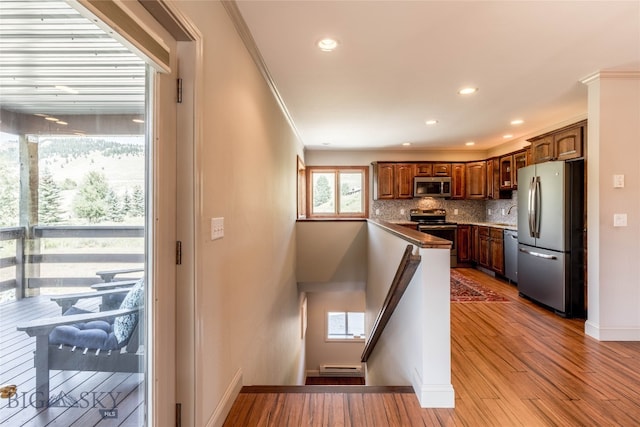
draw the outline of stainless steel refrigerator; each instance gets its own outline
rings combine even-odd
[[[584,276],[584,241],[585,231],[584,162],[581,160],[572,162],[555,161],[542,163],[518,169],[518,289],[520,294],[544,305],[567,317],[585,317]]]

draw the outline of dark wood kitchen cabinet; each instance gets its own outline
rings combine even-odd
[[[385,199],[406,199],[413,198],[413,179],[415,175],[415,165],[408,163],[392,163],[374,162],[373,166],[374,180],[373,178],[374,190],[374,200]]]
[[[487,199],[494,200],[500,199],[500,185],[499,162],[499,157],[494,157],[486,160],[486,177]]]
[[[486,268],[490,268],[490,245],[489,228],[481,225],[478,229],[478,264]]]
[[[415,164],[396,164],[395,169],[396,191],[395,195],[397,199],[408,199],[413,198],[413,182],[415,174]]]
[[[490,262],[490,268],[497,273],[504,275],[504,250],[503,229],[495,228],[490,228],[489,231]]]
[[[471,241],[470,245],[471,249],[470,250],[471,262],[477,264],[479,261],[479,226],[475,225],[472,225],[470,235]]]
[[[431,163],[418,163],[415,167],[415,176],[426,177],[432,177],[433,175],[433,164]]]
[[[451,199],[464,199],[466,194],[465,188],[466,184],[466,167],[465,163],[451,163],[451,175],[452,181],[451,186],[452,188]]]
[[[560,160],[564,161],[583,157],[586,134],[587,120],[535,137],[529,140],[531,143],[531,153],[532,163],[540,163],[553,160]]]
[[[476,199],[484,200],[487,196],[487,174],[486,170],[487,166],[487,161],[479,161],[475,162],[470,162],[466,164],[466,199]]]
[[[520,150],[500,158],[500,165],[499,180],[500,189],[505,190],[517,190],[517,170],[528,165],[527,155],[527,150]]]
[[[502,275],[504,274],[504,250],[503,229],[483,226],[478,226],[477,249],[477,263],[482,266],[495,272]],[[472,229],[472,247],[473,245],[473,231]]]
[[[452,176],[452,164],[450,163],[433,163],[432,168],[433,172],[433,176],[440,177],[448,177]]]
[[[471,225],[458,225],[457,230],[457,259],[458,263],[469,263],[471,260]]]

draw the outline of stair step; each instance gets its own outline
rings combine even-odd
[[[412,386],[364,386],[342,385],[313,385],[291,386],[255,385],[257,386],[243,386],[240,393],[414,393]]]

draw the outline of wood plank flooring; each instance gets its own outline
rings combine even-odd
[[[0,384],[14,384],[18,386],[17,400],[0,399],[0,425],[15,426],[45,426],[49,425],[62,426],[141,426],[144,418],[144,374],[68,371],[52,371],[50,377],[51,396],[58,396],[62,393],[67,397],[65,407],[38,408],[30,400],[35,388],[35,371],[33,359],[33,353],[35,349],[35,339],[22,332],[16,330],[16,325],[40,318],[60,316],[60,307],[44,295],[0,304]],[[111,396],[116,397],[117,419],[103,419],[100,410],[113,407]],[[82,301],[82,308],[98,312],[99,298]],[[71,407],[72,399],[77,400],[77,407]]]
[[[458,269],[462,273],[507,297],[509,302],[453,303],[451,307],[452,338],[452,382],[456,393],[455,409],[421,409],[414,393],[366,393],[361,390],[325,387],[321,390],[302,393],[259,392],[248,388],[238,396],[224,426],[378,426],[640,426],[640,342],[600,342],[584,335],[584,320],[562,318],[518,296],[516,287],[472,269]]]

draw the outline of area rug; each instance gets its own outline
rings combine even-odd
[[[451,269],[451,302],[506,302],[509,300],[497,293],[488,289],[478,282],[472,279],[466,277],[459,273],[455,269]]]

